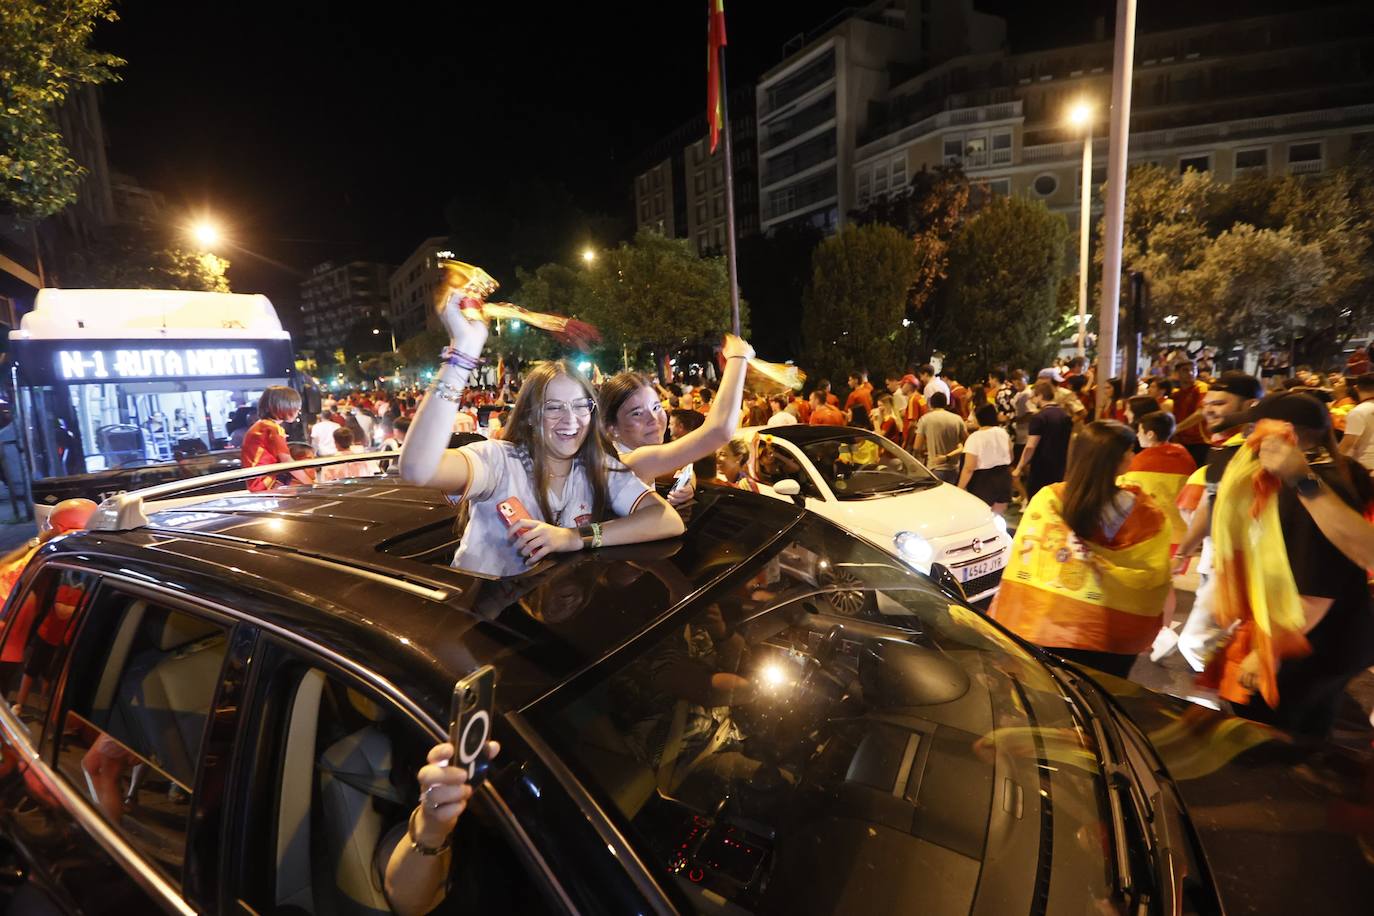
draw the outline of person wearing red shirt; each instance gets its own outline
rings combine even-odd
[[[844,410],[849,413],[855,405],[861,405],[871,414],[875,408],[872,398],[873,387],[867,379],[867,370],[860,369],[850,374],[847,381],[850,390],[844,405]]]
[[[1173,441],[1185,447],[1198,465],[1205,464],[1209,449],[1202,414],[1200,410],[1202,399],[1207,390],[1206,386],[1196,382],[1195,365],[1191,360],[1184,359],[1175,363],[1174,372],[1177,385],[1172,395],[1174,416],[1177,423],[1177,428]]]
[[[812,408],[810,400],[797,395],[793,399],[792,403],[796,406],[800,423],[805,424],[809,423]]]
[[[844,413],[835,406],[826,403],[825,394],[819,388],[811,393],[811,402],[812,408],[809,423],[813,425],[827,425],[843,427],[847,425]]]
[[[820,379],[817,383],[816,390],[822,392],[824,399],[824,403],[836,408],[840,407],[840,402],[838,398],[831,390],[831,382],[827,379]]]
[[[269,386],[262,394],[258,407],[259,419],[244,436],[241,452],[242,467],[248,468],[290,462],[292,458],[282,424],[294,421],[301,412],[301,396],[296,390],[283,386]],[[307,470],[293,470],[284,481],[276,475],[267,475],[249,480],[248,489],[254,492],[264,492],[293,480],[307,484],[314,483],[313,474]]]

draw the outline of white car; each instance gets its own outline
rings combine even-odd
[[[736,434],[750,443],[750,470],[762,493],[782,499],[804,498],[806,508],[867,539],[925,574],[937,563],[946,566],[961,583],[971,601],[994,595],[1008,559],[1011,542],[1004,520],[974,495],[939,480],[909,452],[874,432],[848,427],[790,425],[746,428]],[[782,482],[795,480],[797,488]]]

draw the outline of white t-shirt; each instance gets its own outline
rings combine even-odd
[[[938,391],[943,393],[946,396],[947,402],[950,397],[950,388],[939,376],[933,376],[926,385],[923,391],[923,395],[928,403],[933,394]]]
[[[895,416],[899,418],[904,417],[909,399],[901,390],[899,386],[897,391],[893,392],[891,396],[893,400],[893,409]]]
[[[469,505],[469,521],[451,565],[467,571],[501,577],[519,574],[530,568],[507,538],[507,527],[497,508],[499,502],[513,496],[518,498],[531,517],[563,527],[575,527],[592,521],[593,494],[591,484],[580,461],[575,463],[561,494],[550,491],[547,496],[554,519],[543,518],[532,480],[532,461],[524,450],[505,440],[490,440],[461,447],[459,451],[469,462],[469,480],[466,492],[448,495],[454,503],[466,500]],[[629,515],[644,496],[653,490],[616,458],[607,457],[609,510],[618,517]]]
[[[998,427],[979,428],[970,434],[964,445],[964,453],[977,459],[977,470],[986,470],[1011,464],[1011,441],[1005,429]]]
[[[333,436],[334,431],[340,428],[339,424],[327,419],[319,419],[311,429],[310,436],[312,445],[318,457],[326,457],[336,455],[337,449]]]
[[[1345,436],[1354,438],[1358,443],[1350,456],[1367,469],[1374,472],[1374,400],[1365,400],[1349,411],[1346,418]]]
[[[785,410],[772,414],[769,418],[766,425],[769,427],[798,424],[799,420]]]

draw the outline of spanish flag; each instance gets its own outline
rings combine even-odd
[[[1171,529],[1171,552],[1183,538],[1187,528],[1180,514],[1177,503],[1181,492],[1198,467],[1187,449],[1175,443],[1165,443],[1145,449],[1135,457],[1128,472],[1122,476],[1122,482],[1132,484],[1143,490],[1164,513]]]
[[[988,614],[1024,638],[1044,647],[1073,648],[1132,655],[1148,650],[1160,628],[1164,603],[1170,588],[1169,549],[1171,532],[1164,514],[1141,488],[1130,484],[1122,488],[1135,493],[1135,504],[1117,534],[1104,544],[1078,538],[1062,516],[1063,483],[1042,488],[1031,501],[1018,528],[998,594]]]
[[[1244,446],[1231,459],[1219,485],[1211,526],[1216,584],[1215,617],[1222,627],[1238,623],[1235,635],[1204,676],[1205,681],[1218,683],[1220,696],[1237,703],[1248,702],[1253,692],[1240,684],[1241,665],[1248,654],[1256,654],[1258,690],[1271,709],[1278,706],[1277,670],[1282,659],[1306,655],[1311,649],[1303,633],[1305,614],[1288,559],[1277,503],[1278,480],[1261,466],[1258,455],[1260,444],[1268,436],[1283,436],[1293,441],[1292,427],[1279,421],[1261,420]]]
[[[727,43],[723,0],[708,0],[708,120],[710,135],[710,152],[714,154],[718,145],[720,132],[724,129],[724,81],[721,66],[721,51]]]

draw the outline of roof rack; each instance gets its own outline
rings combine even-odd
[[[86,531],[128,531],[147,526],[148,522],[145,506],[147,502],[184,496],[200,489],[300,469],[316,468],[365,460],[399,459],[400,453],[397,449],[382,452],[348,453],[320,458],[231,470],[208,475],[172,481],[133,491],[116,494],[105,499],[88,520]]]

